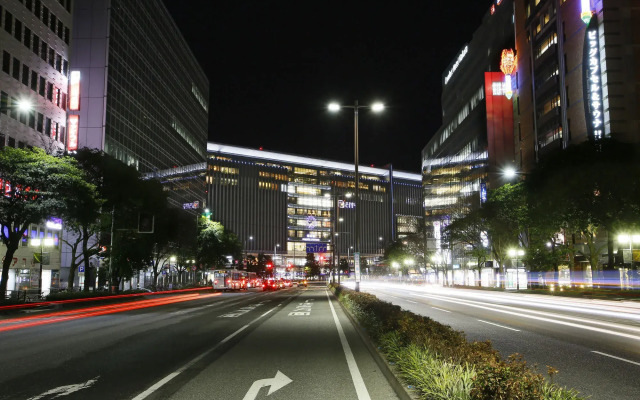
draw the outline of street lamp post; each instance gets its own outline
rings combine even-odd
[[[518,260],[518,256],[524,256],[524,250],[520,249],[510,249],[508,250],[508,254],[511,258],[515,257],[516,280],[516,290],[519,290],[519,275]]]
[[[355,243],[355,249],[354,253],[359,255],[360,249],[359,232],[360,228],[359,221],[359,216],[360,212],[359,208],[359,143],[358,120],[358,115],[359,109],[370,109],[375,112],[379,112],[384,110],[384,105],[381,103],[375,103],[370,106],[359,105],[357,99],[353,106],[342,106],[336,103],[329,104],[329,111],[336,112],[343,108],[352,108],[354,111],[354,152],[355,180]],[[355,290],[359,292],[359,281],[360,277],[359,264],[359,258],[358,261],[358,265],[355,266],[356,272],[356,277]]]
[[[631,270],[633,263],[633,243],[640,243],[640,235],[636,234],[622,234],[618,235],[618,242],[621,244],[629,244],[630,258],[630,263],[629,270]],[[623,264],[624,262],[624,256],[623,258]]]
[[[273,262],[274,267],[273,267],[275,270],[275,260],[277,252],[277,248],[281,247],[280,246],[280,244],[276,244],[275,246],[274,244]]]
[[[45,238],[43,239],[35,238],[30,241],[32,246],[36,247],[40,247],[39,262],[39,267],[38,290],[38,295],[42,297],[42,281],[43,259],[43,253],[44,247],[52,247],[54,244],[54,238]]]

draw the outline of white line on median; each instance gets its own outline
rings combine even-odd
[[[417,302],[410,300],[406,300],[404,301],[408,302],[415,304],[419,304]]]
[[[446,310],[436,307],[432,307],[434,306],[430,307],[432,308],[443,312],[450,313],[450,311]]]
[[[479,322],[481,322],[499,327],[506,329],[508,329],[514,331],[519,332],[520,330],[513,328],[509,327],[494,323],[483,320],[478,319]]]
[[[640,366],[640,364],[639,362],[635,362],[630,360],[619,357],[604,353],[596,351],[592,351],[592,353],[595,353],[604,356],[619,360],[629,363],[633,364],[638,365]]]
[[[146,398],[184,371],[218,348],[227,342],[254,323],[268,314],[277,308],[277,306],[264,313],[225,338],[213,347],[190,361],[175,371],[165,377],[131,400],[141,400]]]
[[[326,293],[328,300],[341,342],[347,361],[348,366],[356,391],[359,400],[370,400],[370,397],[354,358],[354,357],[347,340],[330,298],[328,291]]]

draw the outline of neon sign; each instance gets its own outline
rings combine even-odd
[[[587,27],[583,49],[583,85],[585,96],[585,114],[587,122],[587,134],[595,140],[602,139],[604,132],[604,115],[602,97],[602,81],[601,76],[597,18],[593,18]]]
[[[338,204],[339,208],[348,209],[355,209],[355,202],[349,202],[342,200],[338,200]]]
[[[74,111],[78,111],[80,108],[79,104],[80,96],[80,71],[71,71],[70,75],[69,88],[69,110]]]
[[[457,69],[464,58],[468,52],[468,46],[464,46],[466,47],[460,53],[452,67],[448,73],[445,77],[444,81],[445,85],[446,85],[454,73]]]
[[[68,136],[67,149],[70,151],[74,151],[78,149],[78,141],[79,119],[79,115],[69,115],[68,124]]]
[[[511,99],[513,94],[512,90],[511,75],[515,70],[517,66],[517,57],[512,49],[506,49],[502,51],[501,58],[500,67],[501,71],[505,74],[504,89],[504,95],[508,98],[506,99]]]

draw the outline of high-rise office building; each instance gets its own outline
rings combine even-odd
[[[424,194],[424,214],[429,248],[448,265],[461,266],[466,252],[448,248],[443,241],[444,230],[451,222],[467,213],[486,199],[487,186],[501,184],[501,170],[513,164],[513,107],[505,74],[502,70],[514,44],[513,15],[513,0],[508,0],[494,1],[487,11],[469,43],[464,45],[442,75],[442,108],[443,124],[432,137],[422,151],[422,170]]]
[[[51,153],[61,152],[67,142],[67,115],[69,66],[72,25],[72,0],[7,0],[0,2],[0,53],[2,69],[0,73],[0,150],[6,146],[21,148],[40,147]],[[58,287],[61,259],[60,220],[52,219],[43,223],[30,225],[14,256],[7,283],[8,290],[32,290],[34,296],[38,289],[40,276],[40,264],[35,261],[34,255],[44,253],[42,269],[42,289],[46,294],[50,287]],[[32,239],[40,239],[41,245],[34,247]]]
[[[71,0],[9,0],[0,3],[0,50],[2,69],[0,73],[0,148],[7,146],[22,148],[26,146],[41,147],[49,150],[62,149],[66,140],[67,110],[67,96],[72,19],[71,10]],[[28,104],[28,109],[21,109],[21,104]]]
[[[209,142],[208,147],[207,184],[208,202],[213,218],[238,235],[248,252],[254,254],[262,253],[275,255],[277,265],[303,265],[309,247],[317,249],[314,253],[327,254],[326,262],[333,255],[352,259],[356,229],[355,218],[356,204],[350,196],[355,194],[355,176],[353,164],[317,159],[301,156],[220,144]],[[374,261],[382,259],[385,247],[393,241],[418,232],[422,223],[421,187],[419,174],[396,171],[391,168],[377,168],[361,166],[360,170],[360,239],[362,256]]]
[[[71,60],[72,77],[76,77],[79,87],[78,111],[70,111],[70,124],[77,124],[66,147],[71,150],[83,147],[100,149],[144,173],[151,173],[205,162],[208,131],[209,85],[208,80],[161,0],[130,1],[126,0],[74,0],[74,13],[73,50]],[[184,192],[171,191],[175,203],[194,200],[195,188],[185,188]],[[198,190],[203,193],[201,184]]]
[[[516,160],[520,169],[527,170],[553,149],[561,149],[586,140],[610,137],[625,142],[636,142],[640,140],[640,50],[640,2],[632,0],[517,0],[515,4],[516,48],[518,56],[517,84],[515,92]]]

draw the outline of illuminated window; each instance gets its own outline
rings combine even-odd
[[[317,175],[317,171],[313,169],[303,168],[299,167],[295,167],[294,170],[294,172],[295,174],[304,175],[316,176]]]

